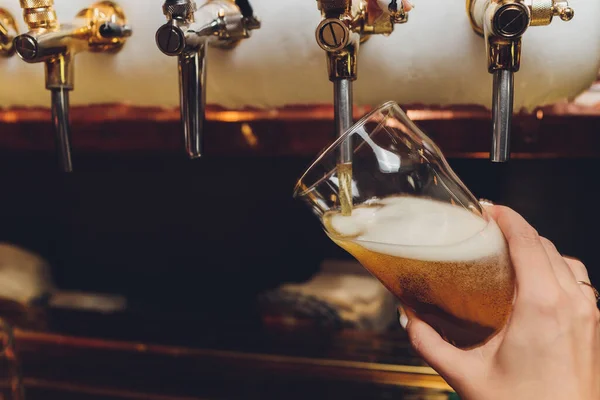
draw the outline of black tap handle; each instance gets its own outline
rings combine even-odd
[[[393,13],[398,11],[398,7],[397,0],[391,0],[391,1],[388,8],[390,12],[394,12]]]
[[[99,34],[104,38],[110,39],[113,38],[121,38],[126,37],[131,35],[131,29],[127,26],[111,22],[106,22],[99,27]]]
[[[243,17],[248,18],[250,18],[254,16],[254,14],[253,9],[248,0],[236,0],[235,2],[236,4],[239,8],[241,12]]]

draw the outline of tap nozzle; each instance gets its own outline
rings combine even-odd
[[[485,38],[488,70],[493,76],[493,95],[492,116],[493,133],[491,157],[492,162],[507,162],[510,156],[510,138],[514,96],[514,74],[520,70],[522,37],[530,26],[543,26],[551,23],[554,16],[558,16],[565,21],[571,20],[574,15],[573,9],[569,6],[567,1],[549,0],[467,0],[467,7],[472,27],[476,32]]]
[[[15,21],[13,17],[9,11],[3,8],[0,8],[0,56],[9,57],[13,55],[15,51],[14,44],[14,39],[18,34],[18,29]]]
[[[44,62],[46,71],[46,88],[52,92],[51,100],[52,118],[56,133],[59,161],[64,171],[72,172],[69,114],[69,93],[74,87],[74,56],[79,52],[85,51],[98,52],[116,52],[122,47],[132,31],[126,20],[123,10],[113,1],[100,1],[79,12],[71,24],[60,24],[55,11],[53,0],[20,0],[24,18],[30,31],[15,38],[15,49],[20,58],[29,63]]]
[[[352,0],[317,0],[318,8],[321,12],[323,18],[317,27],[315,36],[317,43],[326,53],[329,78],[334,84],[334,108],[335,130],[337,136],[341,136],[351,125],[353,121],[353,87],[353,82],[358,78],[358,69],[357,60],[360,43],[365,41],[372,35],[379,34],[388,35],[393,32],[395,24],[407,22],[408,16],[402,0],[391,0],[388,7],[374,12],[367,3],[361,0],[356,12],[353,12],[353,5]],[[347,164],[352,161],[352,145],[349,141],[342,145],[340,156],[340,163]]]
[[[204,153],[203,141],[206,99],[206,54],[209,46],[231,49],[241,41],[251,36],[251,31],[260,28],[260,23],[247,0],[207,0],[199,8],[194,0],[166,0],[163,6],[163,12],[168,22],[158,29],[155,37],[157,46],[167,56],[178,56],[180,96],[180,109],[186,152],[191,159],[202,157]]]

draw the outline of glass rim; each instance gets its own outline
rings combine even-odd
[[[322,178],[318,180],[309,187],[305,189],[302,189],[302,183],[309,173],[328,155],[333,151],[353,133],[359,128],[363,127],[371,118],[374,115],[382,110],[396,107],[400,112],[404,113],[404,112],[396,101],[388,101],[378,106],[365,115],[349,128],[332,143],[320,152],[315,159],[311,162],[309,166],[298,180],[294,188],[293,199],[304,195],[315,189],[321,181],[333,173],[336,169],[333,169]]]

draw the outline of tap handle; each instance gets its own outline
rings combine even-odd
[[[128,37],[132,35],[132,31],[131,27],[127,25],[123,25],[112,22],[106,22],[99,26],[99,33],[102,37],[107,39]]]
[[[575,13],[572,7],[570,7],[568,1],[562,0],[531,0],[530,8],[531,10],[531,26],[545,26],[550,24],[554,17],[559,17],[564,21],[569,21],[573,19]]]
[[[252,17],[254,16],[254,12],[252,7],[248,0],[236,0],[235,2],[241,12],[243,17],[248,18]]]
[[[246,29],[251,30],[259,29],[261,25],[260,20],[255,16],[254,11],[249,1],[250,0],[236,0],[235,2],[241,13],[243,17]]]
[[[402,0],[398,1],[399,0],[391,0],[389,5],[388,10],[393,20],[393,22],[398,24],[408,22],[408,15],[404,8],[404,4]],[[398,2],[400,3],[398,6]]]
[[[196,52],[180,54],[178,58],[179,64],[180,100],[181,117],[183,125],[185,147],[189,158],[194,159],[202,157],[204,151],[203,144],[205,116],[206,94],[205,86],[206,78],[206,45],[202,44]]]
[[[565,21],[569,21],[573,19],[575,13],[573,8],[569,6],[568,1],[555,1],[553,8],[553,16],[559,16],[561,20]]]

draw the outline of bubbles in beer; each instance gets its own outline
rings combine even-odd
[[[348,217],[336,211],[324,215],[324,222],[329,235],[335,242],[354,256],[391,291],[405,304],[413,308],[453,342],[462,347],[468,347],[484,341],[505,323],[512,304],[514,281],[513,273],[502,233],[494,221],[487,221],[466,209],[443,202],[421,198],[403,196],[371,201],[369,205],[355,207]]]

